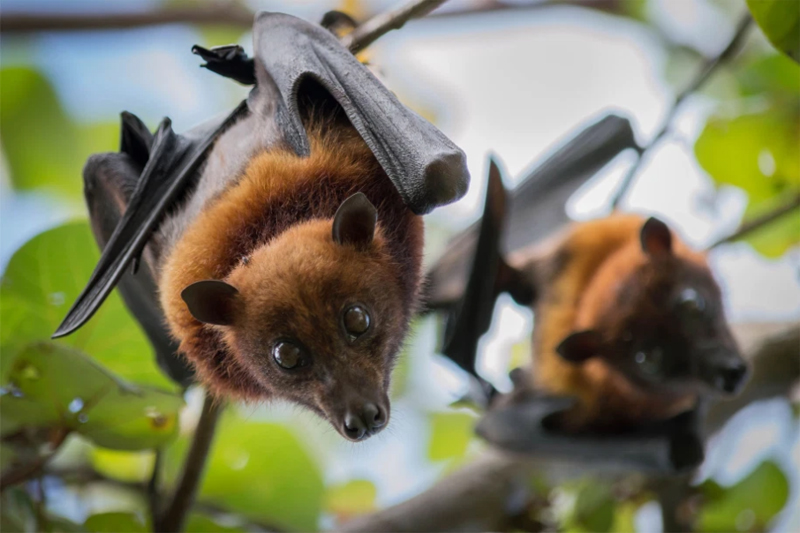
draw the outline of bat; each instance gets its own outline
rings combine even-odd
[[[616,465],[641,470],[673,472],[692,468],[704,459],[700,426],[708,397],[734,394],[747,379],[747,368],[739,353],[722,313],[719,290],[701,255],[688,250],[661,221],[615,215],[599,221],[573,225],[566,235],[536,246],[539,235],[514,241],[504,236],[503,227],[514,215],[505,211],[505,196],[515,197],[503,189],[499,166],[491,162],[486,203],[465,283],[453,267],[468,248],[464,243],[473,238],[468,231],[456,238],[429,274],[430,307],[448,312],[444,354],[475,376],[485,392],[491,406],[477,427],[478,433],[493,444],[514,451]],[[509,292],[518,303],[534,307],[534,371],[513,370],[514,392],[500,396],[474,371],[478,340],[489,328],[495,298],[501,292]],[[557,170],[550,179],[540,177],[539,190],[555,189]],[[548,199],[546,194],[528,206],[528,220],[535,220],[535,208]],[[622,247],[626,253],[606,264],[606,258]],[[544,226],[554,228],[552,203]],[[561,191],[578,188],[574,183],[561,185]],[[616,295],[620,283],[625,287],[623,296]],[[570,142],[561,153],[577,146]],[[559,168],[551,162],[541,167]],[[564,172],[566,181],[575,174]]]
[[[347,439],[360,440],[384,428],[389,419],[388,390],[392,365],[418,303],[421,275],[422,215],[463,195],[469,184],[464,153],[432,125],[406,108],[324,28],[284,14],[261,12],[254,21],[254,58],[248,57],[240,47],[194,48],[211,71],[254,87],[245,101],[228,113],[178,136],[166,118],[152,135],[137,117],[123,112],[120,152],[92,155],[83,172],[92,229],[102,250],[99,264],[53,337],[68,335],[86,323],[115,286],[152,341],[161,367],[182,385],[199,378],[214,394],[249,400],[282,399],[301,404],[326,419]]]

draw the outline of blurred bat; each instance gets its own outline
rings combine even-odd
[[[443,254],[429,270],[424,301],[427,311],[441,311],[446,316],[442,353],[472,375],[480,385],[485,396],[472,398],[483,405],[494,393],[494,388],[476,373],[475,366],[479,338],[489,329],[496,300],[500,293],[507,292],[521,305],[530,305],[534,295],[534,287],[527,275],[510,266],[505,259],[509,251],[527,247],[555,231],[569,220],[563,208],[570,195],[599,170],[625,149],[637,147],[629,120],[611,114],[581,131],[538,166],[510,193],[504,188],[501,169],[496,159],[490,158],[484,214],[480,220],[452,239]],[[509,246],[509,234],[515,235]]]
[[[509,193],[506,229],[498,239],[499,253],[504,256],[531,245],[554,233],[569,220],[564,209],[567,200],[577,189],[625,149],[638,149],[629,120],[612,114],[608,115],[578,133],[524,177],[518,186]],[[471,262],[474,255],[480,222],[477,222],[452,239],[443,254],[428,271],[429,284],[425,300],[427,309],[434,310],[452,307],[462,295],[468,279]]]
[[[703,460],[703,445],[699,424],[705,404],[669,419],[648,421],[627,429],[608,431],[569,432],[561,429],[561,420],[577,406],[577,398],[554,395],[532,389],[524,371],[517,369],[512,374],[515,390],[508,395],[497,395],[491,385],[480,377],[475,370],[478,341],[489,328],[496,299],[501,292],[508,292],[519,304],[530,305],[538,297],[549,277],[541,269],[558,268],[559,259],[530,263],[518,270],[508,264],[506,254],[528,247],[557,230],[566,220],[563,204],[576,188],[624,148],[636,148],[629,124],[623,119],[609,117],[594,125],[558,152],[534,173],[541,181],[526,181],[511,195],[515,200],[517,229],[504,238],[505,216],[514,221],[513,207],[506,212],[506,192],[502,185],[500,168],[495,161],[491,161],[483,216],[477,225],[455,239],[430,274],[429,306],[446,312],[444,354],[470,373],[481,386],[484,397],[476,400],[490,407],[475,430],[486,440],[500,447],[516,452],[652,472],[673,473],[693,468]],[[545,206],[542,220],[537,223],[538,206]],[[527,224],[531,224],[527,233],[520,230]],[[580,151],[588,147],[589,155]]]

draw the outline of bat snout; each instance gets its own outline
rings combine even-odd
[[[355,442],[363,440],[379,432],[387,425],[389,418],[389,411],[388,406],[383,406],[378,403],[370,402],[352,405],[346,410],[338,428],[341,434],[348,439]]]
[[[742,360],[718,367],[714,379],[714,385],[716,389],[725,394],[734,394],[740,391],[744,384],[748,373],[748,367]]]
[[[743,358],[735,351],[723,350],[719,350],[711,356],[706,369],[705,376],[705,380],[714,390],[727,396],[737,394],[743,387],[749,376],[749,367]]]

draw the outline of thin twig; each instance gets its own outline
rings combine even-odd
[[[50,459],[54,456],[69,434],[71,430],[64,428],[57,428],[50,441],[50,449],[47,453],[39,455],[33,461],[14,467],[3,473],[2,478],[0,478],[0,492],[11,486],[21,483],[37,475]]]
[[[444,3],[447,0],[415,0],[399,8],[379,14],[360,25],[341,39],[342,44],[355,54],[367,47],[380,37],[392,30],[399,29],[405,25],[411,19],[423,17]]]
[[[800,193],[796,193],[793,198],[778,206],[774,209],[764,214],[742,223],[736,231],[712,244],[709,248],[713,248],[722,244],[738,240],[785,215],[800,207]],[[800,232],[800,227],[797,231]]]
[[[149,510],[151,517],[151,523],[156,524],[161,516],[160,493],[160,480],[161,462],[162,454],[161,450],[155,450],[153,469],[147,484],[146,489]]]
[[[185,458],[182,472],[172,498],[165,510],[157,531],[169,533],[182,531],[189,512],[195,499],[205,467],[213,439],[217,422],[223,406],[209,394],[206,394],[201,415],[196,428],[190,449]]]
[[[696,91],[707,81],[720,65],[724,64],[738,52],[744,42],[745,37],[752,23],[752,18],[748,12],[742,17],[730,42],[719,54],[705,61],[695,75],[676,97],[670,109],[666,115],[659,130],[649,143],[640,150],[637,160],[625,176],[612,201],[612,206],[615,210],[630,188],[643,163],[645,154],[658,144],[668,131],[675,117],[680,106],[689,95]]]

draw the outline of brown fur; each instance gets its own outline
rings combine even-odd
[[[646,316],[648,311],[636,296],[630,297],[638,303],[631,309],[619,308],[617,297],[625,281],[630,279],[650,260],[642,250],[638,236],[645,219],[630,215],[613,215],[607,218],[574,225],[550,255],[554,267],[549,269],[548,279],[540,280],[544,288],[535,310],[536,321],[533,341],[534,361],[534,384],[537,389],[558,395],[577,396],[579,403],[562,422],[566,428],[575,430],[591,427],[618,427],[668,418],[693,407],[698,395],[687,391],[675,392],[656,391],[635,384],[603,358],[593,358],[581,363],[572,363],[564,360],[555,349],[571,332],[599,328],[607,338],[617,338],[628,333],[622,329],[631,312]],[[704,256],[690,250],[673,236],[673,250],[677,259],[707,270]],[[650,275],[655,278],[669,273],[664,269],[656,269]],[[649,285],[659,285],[660,279],[647,279]]]
[[[244,302],[236,328],[252,340],[262,332],[279,332],[288,328],[307,339],[316,356],[326,357],[342,376],[352,372],[335,352],[338,304],[357,294],[376,302],[376,337],[368,339],[355,351],[364,356],[348,363],[388,382],[389,360],[399,347],[418,299],[422,246],[422,220],[406,207],[399,195],[361,138],[352,129],[327,126],[310,131],[311,155],[305,159],[283,149],[260,154],[251,161],[242,178],[206,207],[170,252],[160,276],[161,301],[170,329],[201,379],[215,394],[250,400],[263,399],[277,394],[297,400],[320,412],[321,396],[332,394],[323,375],[303,399],[291,398],[292,383],[287,377],[261,366],[264,362],[246,351],[264,349],[261,344],[250,346],[229,328],[201,324],[191,315],[180,295],[185,286],[203,279],[222,279],[238,288]],[[366,252],[333,243],[331,236],[332,217],[343,200],[360,190],[378,209],[378,224],[374,240]]]

